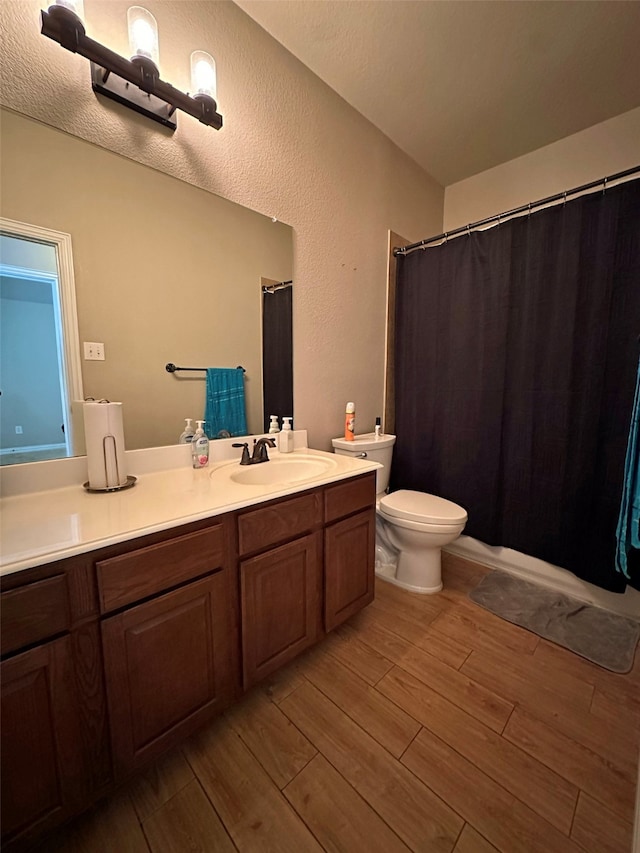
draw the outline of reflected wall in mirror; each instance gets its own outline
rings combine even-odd
[[[208,367],[244,367],[248,432],[262,432],[261,283],[265,278],[281,282],[292,278],[292,228],[220,197],[13,112],[1,110],[2,186],[0,216],[71,234],[81,355],[84,341],[104,343],[105,361],[81,361],[84,395],[123,402],[126,449],[175,444],[184,427],[184,418],[204,418],[205,373],[167,373],[165,365]]]

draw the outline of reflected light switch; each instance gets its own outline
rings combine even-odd
[[[104,343],[90,342],[84,342],[84,360],[105,360],[105,354]]]

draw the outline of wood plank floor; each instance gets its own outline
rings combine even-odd
[[[614,675],[473,605],[466,595],[488,570],[447,554],[443,566],[445,589],[437,596],[415,596],[378,580],[375,603],[335,631],[321,644],[248,694],[239,704],[112,797],[45,842],[40,853],[156,853],[305,851],[468,853],[630,853],[640,732],[640,654],[630,674]]]

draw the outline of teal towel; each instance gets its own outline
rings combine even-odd
[[[245,406],[244,371],[240,368],[207,368],[206,376],[205,432],[210,439],[247,435],[247,428]]]
[[[616,555],[616,569],[630,579],[628,564],[628,555],[632,549],[640,549],[640,361],[639,363],[634,402],[626,456],[622,498],[618,523],[616,533],[617,542]]]

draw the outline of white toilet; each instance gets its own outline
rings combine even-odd
[[[441,569],[441,548],[455,540],[462,533],[468,517],[464,509],[451,501],[426,493],[407,490],[385,493],[388,485],[395,435],[383,435],[377,438],[371,433],[356,436],[352,442],[339,437],[332,440],[335,453],[379,462],[384,466],[376,471],[377,511],[376,572],[381,578],[413,592],[428,594],[439,592],[442,588]]]

